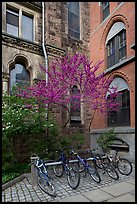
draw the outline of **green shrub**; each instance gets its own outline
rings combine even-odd
[[[100,145],[102,147],[103,151],[107,152],[108,151],[110,150],[109,145],[113,144],[112,143],[113,138],[114,139],[116,135],[114,131],[114,129],[110,129],[110,130],[103,133],[97,138],[97,142],[99,146]]]
[[[14,95],[9,95],[4,94],[2,100],[2,168],[4,181],[13,177],[10,175],[15,175],[19,173],[25,173],[18,167],[28,164],[30,161],[31,153],[35,153],[42,157],[49,157],[46,150],[48,148],[55,145],[58,145],[58,143],[52,141],[60,141],[56,138],[58,135],[58,128],[55,123],[53,116],[49,113],[49,121],[46,120],[46,113],[45,109],[38,105],[35,100],[31,99],[25,99],[17,97]],[[49,137],[47,137],[46,132],[47,128],[49,131]],[[18,169],[18,172],[15,171]]]

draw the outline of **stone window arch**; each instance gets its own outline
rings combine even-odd
[[[108,125],[109,127],[124,126],[129,126],[130,124],[130,92],[129,87],[126,81],[121,77],[118,76],[114,78],[114,79],[111,83],[109,87],[110,90],[113,87],[117,87],[117,92],[118,92],[122,93],[117,95],[119,96],[116,96],[115,100],[119,103],[119,107],[115,110],[112,111],[108,110]],[[108,101],[110,97],[110,93],[108,91],[106,96],[107,98],[107,99]]]
[[[28,87],[30,84],[30,73],[26,68],[25,63],[21,62],[16,62],[12,68],[10,69],[9,76],[9,87],[10,93],[12,92],[12,88],[16,86],[16,85],[23,86],[27,85]]]

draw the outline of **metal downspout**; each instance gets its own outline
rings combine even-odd
[[[45,35],[44,37],[45,31],[44,21],[45,15],[44,16],[45,8],[44,3],[46,2],[42,2],[42,46],[44,54],[45,60],[46,75],[46,85],[48,82],[48,73],[47,75],[48,67],[48,58],[47,53],[45,47]],[[48,104],[46,104],[46,121],[48,118]]]

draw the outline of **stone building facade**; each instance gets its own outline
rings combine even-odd
[[[73,54],[77,52],[81,52],[86,54],[89,58],[89,53],[90,19],[90,4],[87,2],[74,2],[76,5],[76,9],[73,9],[73,2],[44,2],[2,2],[2,76],[2,85],[4,90],[10,93],[10,89],[12,85],[12,81],[16,80],[14,75],[19,65],[23,66],[27,72],[26,76],[29,72],[31,85],[35,79],[36,80],[39,78],[44,79],[47,77],[42,73],[41,73],[39,68],[39,64],[49,68],[50,63],[54,57],[63,56],[67,53]],[[78,27],[76,32],[71,35],[68,30],[69,30],[68,20],[69,12],[73,15],[73,21],[69,20],[70,25],[76,19],[78,19]],[[82,115],[78,124],[76,128],[75,125],[67,131],[77,131],[83,127],[84,121],[84,111],[81,111]],[[56,109],[55,111],[60,117],[59,121],[63,123],[66,118],[66,114],[61,110]],[[72,25],[75,30],[76,22],[75,25]],[[71,126],[69,122],[68,128]],[[78,37],[73,35],[77,35],[78,32]],[[26,26],[28,22],[28,28]]]

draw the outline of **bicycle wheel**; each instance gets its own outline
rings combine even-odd
[[[99,169],[103,169],[105,166],[105,168],[109,165],[110,161],[108,158],[109,157],[104,157],[104,158],[100,156],[97,156],[95,161],[96,165]]]
[[[67,167],[67,180],[69,185],[72,189],[76,189],[79,185],[80,181],[80,173],[78,169],[76,170],[78,171],[74,171],[72,167],[70,166],[71,167],[67,166],[66,169]]]
[[[133,170],[131,162],[127,159],[123,158],[120,158],[118,162],[117,163],[117,167],[120,173],[124,175],[128,175],[127,176],[132,173],[132,169]]]
[[[102,159],[96,158],[95,165],[96,163],[97,168],[102,169],[103,167],[102,163]]]
[[[47,177],[49,176],[43,173],[40,173],[38,170],[38,181],[37,179],[38,185],[41,189],[42,190],[49,195],[52,196],[56,197],[56,195],[55,188],[53,184],[53,180],[49,177]]]
[[[55,164],[57,165],[53,166],[53,169],[54,173],[57,177],[61,177],[63,175],[64,169],[63,164]]]
[[[114,166],[110,164],[105,168],[104,169],[110,177],[114,179],[114,180],[118,180],[119,178],[119,176]]]
[[[84,171],[85,169],[82,163],[80,162],[76,162],[78,163],[74,163],[73,162],[72,167],[75,172],[79,171],[80,173]]]
[[[101,182],[101,178],[96,168],[92,165],[88,165],[87,169],[90,176],[95,182],[100,183]]]

